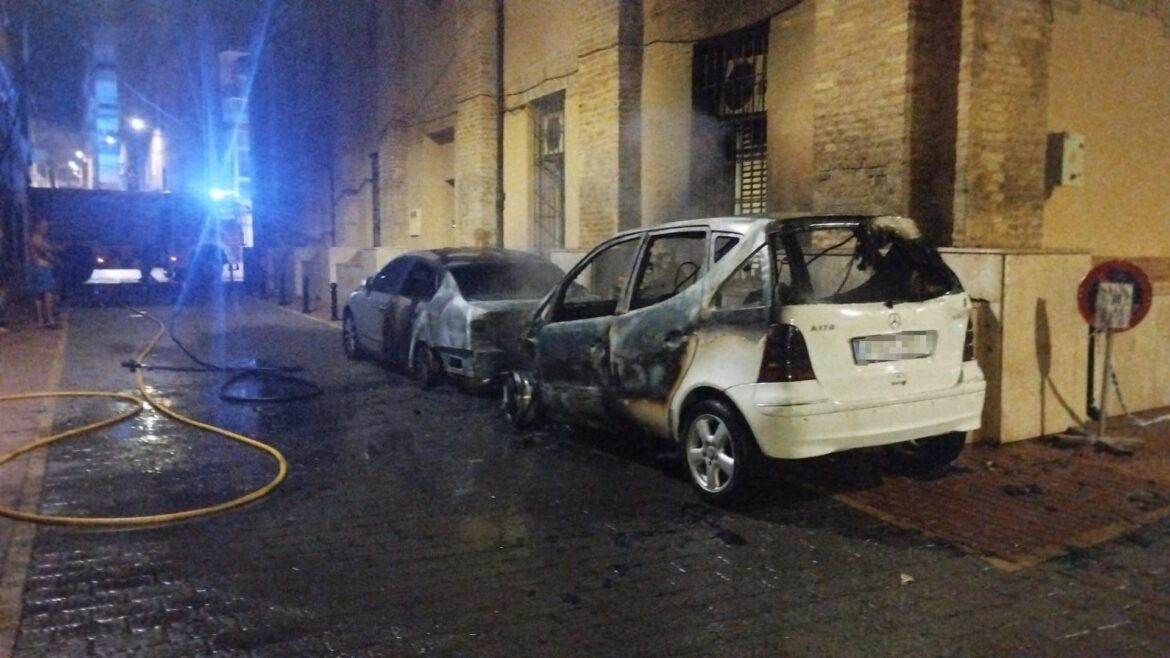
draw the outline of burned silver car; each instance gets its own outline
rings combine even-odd
[[[349,296],[343,312],[343,349],[351,360],[371,355],[407,371],[424,386],[431,386],[447,375],[472,385],[485,384],[516,360],[516,338],[542,297],[563,276],[563,271],[548,261],[527,252],[498,249],[439,249],[407,253],[390,261]]]
[[[503,395],[504,410],[518,427],[546,420],[611,429],[629,428],[682,443],[687,470],[703,498],[730,503],[751,489],[765,458],[798,459],[862,447],[886,446],[891,465],[906,473],[927,474],[945,467],[963,450],[965,432],[979,427],[986,383],[975,358],[970,301],[956,277],[910,219],[891,216],[785,216],[682,221],[620,233],[596,247],[548,294],[525,333],[529,363],[506,378]]]

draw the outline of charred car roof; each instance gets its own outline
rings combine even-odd
[[[761,215],[717,217],[676,221],[624,231],[614,236],[635,235],[650,229],[656,230],[678,228],[709,228],[713,230],[746,233],[759,229],[770,233],[814,228],[847,227],[868,224],[874,229],[893,233],[907,239],[917,239],[921,234],[912,219],[893,215],[786,213],[774,213]]]
[[[478,263],[489,262],[546,262],[540,256],[524,251],[496,248],[479,248],[451,247],[409,252],[405,255],[417,257],[437,265],[449,266],[472,262]]]

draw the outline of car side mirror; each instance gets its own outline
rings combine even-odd
[[[374,276],[368,276],[362,283],[362,288],[366,290],[367,292],[371,290]]]

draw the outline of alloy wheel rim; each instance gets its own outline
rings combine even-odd
[[[710,414],[702,414],[692,422],[687,435],[686,452],[689,470],[695,483],[705,491],[712,493],[718,493],[726,488],[734,476],[735,455],[729,429],[722,419]]]

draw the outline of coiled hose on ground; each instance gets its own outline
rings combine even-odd
[[[0,396],[0,403],[5,402],[41,398],[108,398],[131,405],[131,408],[108,418],[39,439],[0,456],[0,466],[22,455],[65,439],[85,434],[123,421],[140,413],[147,404],[174,421],[236,441],[266,454],[276,463],[277,473],[267,484],[241,496],[215,505],[160,514],[119,517],[91,517],[46,515],[23,511],[0,505],[0,516],[36,523],[76,526],[139,526],[175,522],[213,514],[242,506],[266,496],[282,483],[287,475],[288,465],[282,453],[272,446],[230,430],[190,418],[161,403],[148,392],[144,377],[145,367],[135,367],[134,372],[139,395],[94,391],[42,392]],[[168,329],[163,322],[145,313],[141,314],[159,324],[159,330],[134,358],[134,363],[141,366]]]

